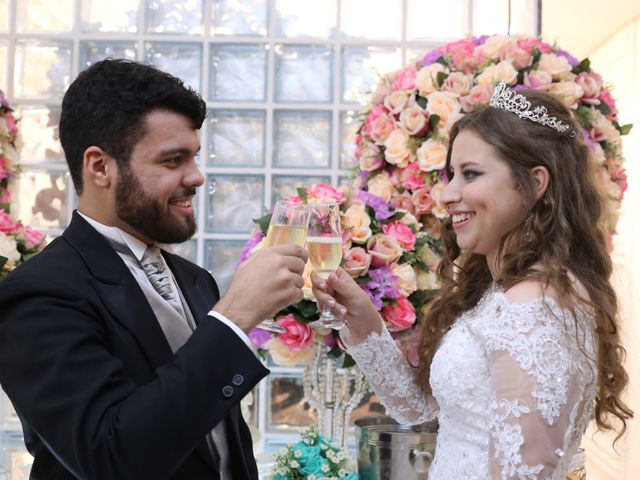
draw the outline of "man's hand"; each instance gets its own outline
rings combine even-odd
[[[307,258],[307,251],[298,245],[282,245],[261,249],[240,265],[227,292],[215,306],[214,310],[224,315],[239,326],[243,331],[248,332],[263,320],[290,305],[299,301],[303,298],[302,288],[304,284],[302,275]]]

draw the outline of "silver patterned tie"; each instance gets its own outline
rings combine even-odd
[[[152,245],[147,248],[140,262],[143,269],[150,281],[152,285],[159,295],[169,303],[174,308],[180,313],[181,308],[174,292],[171,281],[169,277],[169,273],[165,270],[165,265],[161,256],[159,247]]]

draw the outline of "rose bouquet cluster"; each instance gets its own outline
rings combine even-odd
[[[0,278],[2,278],[17,266],[39,252],[44,246],[44,238],[42,234],[23,224],[11,218],[10,214],[10,202],[11,198],[9,187],[18,171],[17,165],[20,145],[20,139],[16,119],[4,93],[0,90]]]
[[[440,221],[448,215],[440,199],[446,183],[445,165],[450,129],[454,122],[466,113],[488,104],[497,83],[504,81],[515,90],[532,89],[545,91],[557,96],[573,111],[582,128],[580,133],[591,150],[598,177],[609,199],[608,232],[614,233],[619,208],[626,186],[620,136],[629,133],[631,125],[620,126],[617,117],[618,111],[609,89],[598,74],[592,70],[588,59],[579,61],[565,51],[534,38],[515,36],[484,36],[456,41],[429,52],[424,58],[382,78],[362,112],[355,142],[356,178],[352,187],[337,190],[323,184],[305,189],[301,196],[308,202],[332,200],[341,204],[343,229],[343,266],[368,294],[412,363],[416,360],[415,350],[420,313],[437,294],[440,286],[434,272],[441,258]],[[339,338],[333,333],[319,337],[305,323],[318,317],[310,292],[306,300],[281,312],[277,321],[287,328],[287,333],[274,337],[262,331],[251,334],[256,346],[268,351],[276,363],[287,365],[303,363],[311,358],[314,338],[327,343],[333,356],[341,354]],[[260,219],[261,228],[253,234],[243,253],[243,258],[260,245],[268,220]]]
[[[288,446],[279,454],[275,456],[274,480],[354,480],[358,479],[358,474],[348,469],[348,457],[346,452],[318,433],[314,426],[301,434],[303,439],[293,445]]]

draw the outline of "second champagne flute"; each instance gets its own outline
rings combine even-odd
[[[282,200],[275,203],[265,241],[265,247],[268,247],[287,244],[296,244],[300,246],[304,246],[307,233],[307,226],[309,218],[309,211],[306,205],[285,200]],[[273,317],[269,317],[256,326],[258,328],[277,333],[285,333],[286,329],[278,325]]]
[[[306,243],[311,265],[318,276],[325,279],[338,268],[342,259],[342,241],[340,211],[340,206],[336,202],[326,204],[312,204],[308,205],[310,212],[309,224]],[[323,308],[319,319],[308,324],[315,328],[326,328],[339,329],[346,325],[344,321],[333,316],[328,308]]]

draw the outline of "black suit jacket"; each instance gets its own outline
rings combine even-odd
[[[27,449],[35,456],[31,479],[177,479],[218,479],[217,467],[206,445],[205,436],[220,420],[226,422],[233,479],[256,479],[257,473],[249,431],[239,412],[239,402],[268,372],[231,328],[206,314],[219,297],[217,286],[207,271],[175,255],[164,255],[199,325],[185,345],[173,354],[147,300],[126,265],[100,234],[75,212],[70,226],[40,254],[17,269],[0,284],[0,380],[22,422]]]

